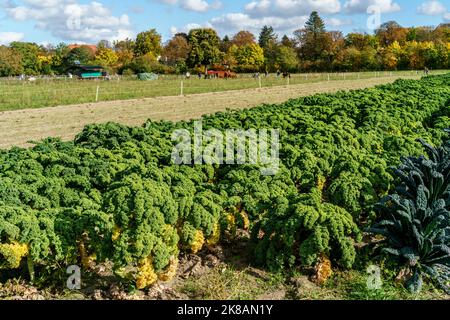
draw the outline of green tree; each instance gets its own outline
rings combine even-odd
[[[297,53],[294,48],[282,45],[284,46],[278,46],[278,52],[276,60],[276,65],[283,71],[294,72],[298,70],[299,62],[298,58]]]
[[[280,67],[278,64],[279,57],[279,53],[280,45],[276,42],[273,41],[268,44],[264,50],[265,64],[265,70],[268,71],[273,72],[277,71]]]
[[[425,64],[426,67],[435,69],[439,67],[441,58],[439,54],[439,52],[434,43],[430,41],[424,41],[426,42],[421,42],[420,49],[420,55],[423,57]]]
[[[38,56],[40,52],[40,49],[38,45],[34,43],[22,42],[11,42],[10,47],[20,54],[22,58],[23,72],[30,75],[34,75],[39,74],[40,65],[39,61]]]
[[[270,46],[277,42],[277,37],[274,31],[273,27],[265,25],[262,29],[260,33],[258,42],[261,48],[265,50]]]
[[[105,46],[106,47],[100,47],[97,52],[95,56],[95,62],[105,67],[112,67],[116,65],[118,61],[118,56],[114,50]]]
[[[258,42],[260,46],[264,50],[265,62],[265,70],[270,71],[276,71],[277,67],[276,65],[275,67],[278,52],[277,51],[279,46],[278,43],[278,38],[274,31],[273,27],[265,25],[261,30],[259,37]]]
[[[94,60],[95,59],[95,55],[94,54],[90,48],[86,46],[81,46],[70,50],[63,60],[63,68],[67,68],[76,64],[87,64]]]
[[[326,51],[326,44],[330,41],[328,41],[324,23],[316,11],[311,13],[311,14],[308,20],[305,24],[305,28],[296,32],[297,37],[300,44],[300,55],[305,59],[315,61],[323,58],[324,51]]]
[[[231,41],[228,35],[225,35],[223,39],[221,40],[220,45],[220,50],[223,52],[228,52],[232,44],[231,45]]]
[[[326,31],[325,28],[325,24],[321,17],[320,17],[316,11],[313,11],[310,15],[309,19],[306,21],[305,26],[306,31],[318,36],[322,34]]]
[[[240,46],[234,45],[231,46],[229,52],[233,59],[237,65],[236,70],[240,72],[252,72],[260,70],[264,63],[264,52],[262,48],[258,44],[254,43],[244,45]]]
[[[450,55],[450,41],[446,44],[440,41],[439,40],[436,44],[436,48],[438,56],[438,64],[436,67],[441,69],[445,69],[449,67]]]
[[[5,46],[0,46],[0,76],[2,77],[18,75],[23,73],[22,57],[20,53],[12,49]]]
[[[286,35],[285,34],[282,38],[281,43],[283,46],[293,48],[295,47],[295,42]]]
[[[221,61],[222,55],[219,49],[220,39],[217,34],[215,30],[208,28],[203,29],[193,29],[189,31],[188,38],[188,42],[191,47],[191,50],[188,57],[188,65],[191,67],[203,66],[207,66]]]
[[[56,73],[61,74],[65,72],[65,68],[64,64],[65,62],[65,58],[68,54],[71,51],[65,43],[61,43],[56,46],[56,47],[52,56],[51,65],[52,71]]]
[[[378,57],[377,50],[371,47],[367,47],[361,51],[361,71],[378,70],[380,69],[380,65]]]
[[[338,70],[345,71],[357,71],[361,70],[362,64],[362,57],[361,52],[357,47],[351,46],[340,51],[335,58],[333,62],[333,67]]]
[[[377,46],[377,39],[373,36],[365,34],[357,33],[349,33],[345,38],[345,45],[348,47],[352,46],[359,50],[363,50],[368,47],[376,48]]]
[[[155,29],[151,29],[151,30],[139,33],[136,38],[136,40],[134,48],[134,52],[135,56],[141,56],[148,55],[152,56],[156,60],[161,53],[162,53],[161,36]]]
[[[140,56],[135,58],[129,65],[126,65],[124,69],[129,69],[133,71],[135,73],[148,73],[152,72],[157,73],[162,73],[166,72],[164,66],[150,56],[146,55],[142,56]]]

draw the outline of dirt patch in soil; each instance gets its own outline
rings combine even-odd
[[[281,283],[272,284],[270,273],[264,270],[251,267],[246,252],[248,237],[230,241],[218,246],[204,248],[199,254],[180,254],[177,275],[171,280],[167,282],[158,282],[148,289],[144,290],[136,290],[132,288],[132,284],[124,282],[113,275],[111,263],[104,263],[93,266],[89,273],[82,273],[82,290],[73,291],[64,288],[64,280],[54,280],[51,285],[41,285],[44,289],[39,289],[24,280],[8,280],[3,285],[0,281],[0,300],[106,300],[174,300],[217,299],[221,300],[246,299],[262,300],[283,299],[287,295]]]

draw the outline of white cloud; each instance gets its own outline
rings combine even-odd
[[[207,22],[203,24],[193,23],[186,24],[186,25],[180,28],[173,26],[170,29],[170,31],[173,37],[176,33],[189,33],[189,31],[193,29],[204,28],[212,28],[213,26],[208,22]]]
[[[211,19],[210,24],[220,32],[235,32],[241,30],[248,30],[254,32],[259,32],[264,25],[270,25],[279,32],[290,32],[302,27],[308,18],[308,16],[298,16],[286,18],[270,16],[258,18],[253,18],[247,14],[243,13],[230,13]]]
[[[245,6],[245,10],[248,12],[250,12],[256,14],[266,14],[268,13],[270,9],[272,4],[271,1],[267,0],[262,0],[258,1],[253,1],[249,3]]]
[[[179,1],[177,0],[156,0],[154,1],[159,2],[161,3],[173,5],[177,3]]]
[[[344,5],[344,11],[348,13],[362,13],[367,14],[367,9],[371,6],[375,6],[379,8],[381,13],[388,13],[397,12],[401,10],[400,5],[394,2],[394,0],[347,0]]]
[[[292,17],[308,15],[313,11],[317,11],[321,14],[331,14],[340,12],[341,8],[340,0],[254,0],[245,6],[245,12],[251,17],[264,17],[268,16],[285,17]]]
[[[445,13],[443,17],[445,19],[443,20],[450,21],[450,12],[446,12],[448,13]]]
[[[236,32],[242,30],[248,30],[254,33],[258,33],[264,25],[271,25],[276,31],[281,33],[292,32],[303,27],[305,23],[308,19],[310,15],[296,16],[287,18],[268,16],[269,17],[254,18],[244,13],[229,13],[210,20],[210,24],[220,32],[225,33]],[[351,19],[346,19],[342,20],[337,18],[325,19],[325,25],[333,27],[337,27],[349,25],[353,23]]]
[[[170,30],[171,35],[173,36],[179,32],[177,27],[175,26],[171,26],[169,30]]]
[[[326,26],[327,25],[334,27],[339,27],[343,26],[352,25],[353,24],[352,20],[348,19],[344,19],[344,20],[336,18],[328,18],[330,19],[325,19]]]
[[[222,4],[220,1],[216,0],[217,1],[197,0],[156,0],[156,2],[165,3],[163,4],[172,5],[177,5],[181,8],[188,11],[200,12],[201,13],[221,8]]]
[[[292,32],[303,27],[311,12],[315,10],[322,14],[331,14],[340,12],[341,5],[339,0],[253,0],[244,5],[244,12],[227,13],[217,17],[210,19],[208,23],[201,25],[194,25],[195,27],[213,27],[221,34],[228,34],[237,32],[241,30],[247,30],[257,34],[264,25],[270,25],[280,34]],[[325,19],[327,25],[335,27],[352,24],[351,19],[343,20],[336,18]],[[172,35],[180,31],[186,32],[194,26],[192,25],[187,25],[180,29],[173,27],[170,30]],[[159,0],[162,1],[172,1],[170,0]]]
[[[207,24],[201,25],[202,24],[194,23],[190,23],[185,26],[185,28],[188,32],[189,31],[192,29],[204,28],[211,27]]]
[[[184,0],[186,1],[181,1],[180,6],[185,9],[188,10],[200,12],[206,12],[209,8],[210,5],[206,1],[202,0]]]
[[[109,9],[99,2],[81,3],[80,0],[24,0],[21,5],[10,4],[5,10],[10,17],[18,21],[34,21],[37,28],[48,31],[54,36],[70,42],[97,42],[102,39],[109,40],[114,40],[121,39],[132,36],[131,24],[128,15],[114,16]]]
[[[341,5],[340,0],[252,0],[244,6],[244,12],[234,13],[228,13],[210,20],[210,24],[220,32],[225,33],[229,33],[236,32],[240,30],[248,30],[257,34],[264,25],[270,25],[280,34],[291,32],[303,27],[309,16],[312,11],[317,11],[321,14],[334,14],[341,11]],[[331,26],[335,27],[352,24],[352,20],[341,20],[337,18],[326,19],[326,23]]]
[[[0,32],[0,45],[8,45],[12,42],[19,41],[23,40],[24,36],[24,34],[23,33],[11,32]]]
[[[447,10],[443,4],[438,1],[434,0],[430,0],[432,1],[427,1],[421,4],[417,9],[418,13],[430,16],[435,16],[439,15],[444,14],[448,11]]]
[[[46,48],[52,46],[52,43],[51,43],[47,41],[45,41],[37,43],[41,46]]]
[[[36,7],[45,8],[53,7],[57,5],[62,1],[59,0],[25,0],[24,2],[28,4]]]
[[[257,34],[264,25],[271,25],[277,32],[284,33],[290,32],[303,27],[309,16],[312,11],[317,11],[321,14],[331,14],[340,12],[341,5],[339,0],[253,0],[244,6],[244,12],[228,13],[214,18],[209,21],[212,26],[222,33],[232,33],[241,30],[248,30]],[[333,17],[327,23],[333,26],[348,24],[348,21],[342,21]]]

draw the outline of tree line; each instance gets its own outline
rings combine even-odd
[[[186,33],[177,33],[171,39],[164,43],[160,34],[154,29],[139,33],[136,38],[112,42],[103,40],[98,43],[95,50],[90,46],[69,46],[64,43],[54,46],[43,46],[27,42],[13,42],[8,46],[0,46],[0,76],[13,76],[21,74],[34,75],[50,75],[66,73],[68,68],[76,64],[100,65],[111,73],[117,73],[126,75],[145,72],[167,73],[204,72],[206,68],[227,69],[238,72],[274,72],[278,70],[292,72],[316,72],[424,69],[450,69],[450,24],[442,24],[436,27],[403,27],[394,21],[385,22],[372,35],[363,33],[350,33],[345,36],[339,31],[327,31],[324,22],[317,12],[312,12],[304,27],[295,31],[290,36],[285,35],[280,39],[271,26],[264,26],[257,37],[247,30],[240,31],[231,37],[220,38],[215,30],[210,28],[193,29]]]

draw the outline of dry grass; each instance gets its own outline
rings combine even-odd
[[[280,275],[271,274],[260,271],[266,277],[263,279],[256,277],[249,272],[249,268],[241,270],[235,270],[225,265],[224,266],[216,267],[201,276],[192,277],[181,283],[177,290],[186,295],[189,299],[196,300],[282,300],[286,299],[286,290],[283,284],[284,279]]]
[[[360,89],[393,82],[397,77],[386,77],[361,80],[348,80],[312,83],[268,88],[197,94],[185,96],[172,96],[120,101],[114,101],[75,105],[0,112],[0,148],[7,148],[13,146],[28,146],[28,141],[37,141],[47,137],[60,137],[64,140],[70,140],[88,124],[112,121],[128,125],[142,125],[147,119],[179,121],[198,118],[205,114],[209,114],[230,109],[239,109],[248,108],[267,103],[280,103],[292,98],[320,93],[331,93],[341,90]],[[418,78],[416,75],[401,78]]]

